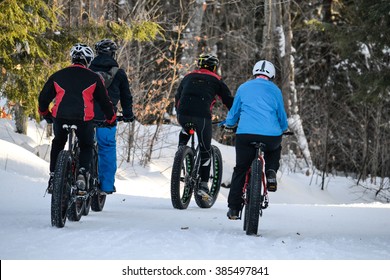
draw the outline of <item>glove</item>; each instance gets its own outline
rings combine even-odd
[[[229,133],[233,133],[236,132],[237,128],[237,125],[232,126],[228,126],[224,124],[223,127],[225,132]]]
[[[133,115],[130,117],[123,117],[123,122],[127,122],[126,123],[135,121],[135,116]]]
[[[47,111],[49,112],[45,115],[43,115],[43,118],[46,120],[47,124],[52,124],[53,122],[53,117],[50,111]]]

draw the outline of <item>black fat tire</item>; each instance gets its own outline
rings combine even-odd
[[[92,197],[91,205],[91,209],[96,212],[99,212],[103,210],[105,203],[106,199],[106,195],[103,195],[98,192],[96,192]]]
[[[71,186],[73,182],[72,167],[72,162],[71,155],[69,151],[64,150],[60,152],[57,160],[54,177],[53,184],[53,191],[51,199],[51,224],[56,227],[61,228],[65,226],[67,216],[69,200],[70,200],[70,192]]]
[[[92,192],[89,192],[93,194],[90,198],[91,199],[90,204],[91,209],[96,212],[100,212],[103,210],[105,203],[106,199],[106,195],[100,194],[99,189],[99,184],[98,163],[98,156],[97,147],[95,146],[93,150],[93,158],[90,170],[91,171],[91,175],[90,188],[92,188]]]
[[[246,223],[246,235],[257,235],[258,231],[259,219],[261,207],[262,199],[262,177],[261,179],[262,171],[262,163],[257,157],[252,163],[251,167],[251,171],[250,182],[248,186],[249,190],[249,202],[246,206],[247,209],[245,210],[246,218],[244,218],[244,223]]]
[[[222,156],[220,151],[216,146],[212,145],[211,163],[212,165],[210,169],[210,177],[211,185],[209,193],[212,197],[212,201],[206,201],[202,199],[202,197],[197,194],[194,194],[196,203],[200,208],[211,208],[214,204],[217,199],[220,190],[222,178],[223,167]]]
[[[245,232],[248,226],[248,224],[249,218],[248,220],[249,209],[248,205],[245,205],[243,210],[244,212],[244,216],[243,229]],[[248,192],[247,193],[248,195]]]
[[[191,184],[191,173],[194,167],[194,152],[190,147],[186,146],[180,146],[177,151],[174,158],[174,162],[172,167],[171,182],[171,201],[174,208],[179,209],[186,209],[188,206],[191,200],[193,190],[193,186]]]

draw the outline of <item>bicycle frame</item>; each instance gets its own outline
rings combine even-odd
[[[194,152],[194,156],[195,168],[192,170],[191,175],[191,182],[193,187],[198,185],[200,178],[199,174],[200,164],[200,148],[198,144],[195,148],[195,134],[196,130],[194,128],[190,128],[188,133],[190,134],[191,138],[191,148]]]

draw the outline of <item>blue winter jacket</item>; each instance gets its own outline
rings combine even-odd
[[[286,112],[285,112],[283,99],[281,91],[273,82],[262,78],[255,78],[257,79],[250,80],[240,85],[235,96],[233,105],[227,116],[226,123],[227,126],[233,126],[238,122],[237,134],[252,134],[270,136],[280,136],[288,127]]]

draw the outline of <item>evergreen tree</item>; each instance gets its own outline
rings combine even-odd
[[[44,79],[45,79],[50,71],[61,61],[56,54],[56,61],[52,60],[53,54],[58,52],[60,45],[58,44],[60,37],[55,34],[60,31],[57,20],[57,9],[53,6],[49,6],[46,1],[38,0],[2,0],[0,4],[0,64],[2,68],[2,94],[10,101],[15,104],[16,116],[16,123],[17,131],[21,133],[26,133],[26,128],[25,117],[29,115],[37,118],[37,97]]]

